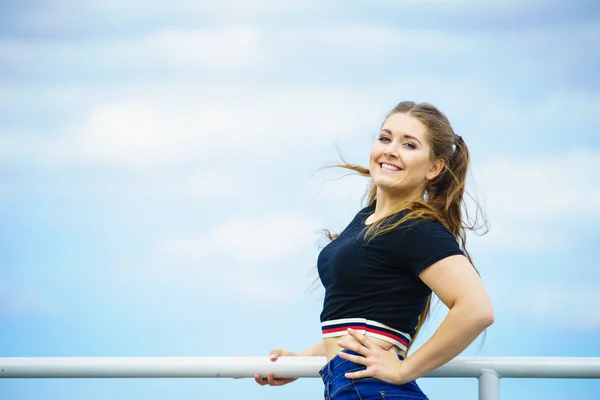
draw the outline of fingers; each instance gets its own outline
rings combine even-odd
[[[343,351],[338,353],[338,356],[352,362],[364,365],[367,365],[367,359],[364,357],[356,355],[349,354]]]
[[[289,355],[293,355],[293,353],[283,349],[274,349],[269,352],[269,358],[271,361],[275,361],[281,356]]]
[[[373,348],[374,344],[367,336],[360,333],[350,328],[348,328],[348,332],[351,336],[355,338],[365,347],[369,349]]]
[[[270,372],[267,376],[268,377],[262,377],[257,373],[254,374],[254,378],[257,383],[262,386],[266,385],[275,386],[280,386],[288,382],[284,382],[284,380],[280,380],[275,378],[274,376],[274,372]]]
[[[258,373],[254,373],[254,378],[257,383],[262,386],[267,385],[275,386],[279,386],[287,383],[281,380],[275,379],[273,371],[271,372],[265,377],[260,376]],[[269,357],[270,361],[275,362],[281,356],[294,354],[284,349],[274,349],[269,352]]]
[[[263,377],[258,374],[258,373],[254,374],[254,378],[257,383],[262,386],[267,385],[275,386],[276,385],[281,384],[274,377],[274,373],[270,372],[267,377]]]
[[[337,343],[339,347],[357,352],[361,354],[363,352],[359,350],[365,347],[360,344],[352,341],[350,341],[341,340]]]
[[[267,380],[268,384],[272,386],[277,386],[282,384],[279,380],[275,379],[274,374],[274,372],[270,372],[268,375]]]
[[[363,370],[350,373],[345,373],[345,377],[349,379],[357,379],[361,378],[372,377],[373,376],[369,370],[367,369]]]
[[[274,372],[270,372],[267,377],[263,377],[256,373],[254,374],[254,378],[257,383],[262,386],[266,385],[275,386],[281,386],[289,383],[296,380],[296,378],[292,379],[288,378],[275,379]],[[297,354],[287,350],[283,349],[274,349],[269,352],[269,359],[273,362],[278,360],[282,356],[296,356]]]
[[[343,339],[345,340],[341,340],[337,343],[339,347],[353,351],[360,354],[360,355],[367,356],[373,353],[370,351],[368,346],[366,346],[359,342],[351,340],[347,340]]]
[[[254,376],[255,382],[262,386],[263,386],[267,384],[267,379],[260,376],[259,374],[255,373]]]

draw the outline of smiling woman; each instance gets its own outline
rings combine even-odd
[[[459,354],[494,321],[492,305],[465,247],[465,231],[476,227],[463,220],[462,208],[469,158],[467,146],[461,137],[455,134],[446,116],[432,105],[403,102],[395,107],[386,118],[371,149],[368,168],[345,163],[339,166],[369,177],[368,203],[340,234],[328,234],[331,241],[319,254],[317,265],[320,279],[325,288],[325,296],[321,318],[323,339],[307,350],[296,355],[326,356],[328,362],[320,372],[325,383],[325,399],[380,399],[389,396],[408,396],[415,399],[427,399],[415,380],[449,361]],[[420,348],[408,357],[407,352],[427,317],[432,293],[436,294],[451,310],[434,335]],[[276,379],[272,373],[265,377],[254,375],[258,384],[281,385],[293,381],[289,379]],[[297,354],[281,349],[271,351],[271,360]]]

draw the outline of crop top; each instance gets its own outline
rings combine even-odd
[[[375,203],[358,212],[354,218],[338,237],[322,249],[317,260],[318,273],[325,290],[323,309],[320,316],[323,337],[332,337],[344,335],[348,326],[368,336],[380,338],[405,350],[416,330],[419,315],[423,312],[431,289],[422,282],[418,275],[429,266],[449,256],[464,254],[452,234],[439,221],[411,220],[384,234],[379,235],[369,241],[365,240],[366,218],[375,211]],[[385,221],[395,222],[404,215],[405,211],[392,216]]]

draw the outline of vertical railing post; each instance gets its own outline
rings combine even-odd
[[[489,369],[483,369],[481,374],[478,379],[478,386],[479,400],[499,400],[499,386],[500,378],[498,374],[493,370]]]

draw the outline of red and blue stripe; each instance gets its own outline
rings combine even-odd
[[[361,318],[345,318],[321,322],[322,332],[324,338],[341,336],[347,334],[347,329],[350,328],[367,336],[378,338],[393,344],[402,350],[406,351],[412,336],[378,322]]]

